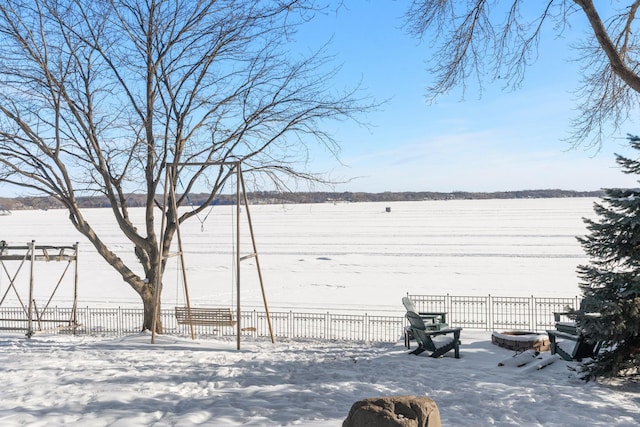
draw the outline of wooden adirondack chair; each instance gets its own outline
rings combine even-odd
[[[448,328],[437,330],[428,330],[423,320],[417,312],[407,311],[406,316],[410,323],[409,329],[418,344],[418,348],[409,353],[417,355],[425,351],[431,351],[430,357],[439,357],[445,354],[453,349],[455,358],[459,358],[460,333],[463,328]]]
[[[584,358],[591,357],[598,354],[600,347],[600,343],[590,341],[582,332],[574,320],[568,321],[561,321],[561,316],[566,316],[574,313],[564,312],[554,312],[555,330],[547,330],[550,342],[550,348],[551,354],[558,354],[565,360],[569,361],[576,360],[580,361]],[[584,310],[585,304],[581,304],[581,308],[578,312],[584,315],[588,315]],[[565,341],[565,344],[559,345],[558,338]]]
[[[418,314],[422,319],[425,323],[426,329],[440,329],[447,328],[446,318],[447,312],[420,312],[416,309],[415,305],[411,299],[407,297],[403,297],[402,302],[407,312],[413,312]]]

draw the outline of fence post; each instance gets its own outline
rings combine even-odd
[[[331,316],[329,312],[326,312],[324,319],[325,326],[324,328],[325,330],[324,339],[329,339],[327,338],[332,337],[331,328]]]
[[[289,316],[289,322],[288,320],[289,325],[288,338],[292,339],[295,335],[294,330],[294,326],[293,313],[290,309]]]
[[[487,301],[487,319],[486,323],[489,331],[496,329],[494,327],[493,304],[493,300],[491,294],[488,294]]]
[[[257,326],[254,328],[253,335],[255,339],[258,335],[258,331],[259,327],[257,313],[255,309],[254,309],[251,314],[252,320],[252,324]]]
[[[530,300],[530,310],[528,330],[531,331],[538,331],[535,327],[536,310],[535,305],[535,300],[533,295],[531,295]]]
[[[363,338],[366,342],[370,342],[370,334],[371,326],[369,322],[369,318],[367,313],[364,314],[363,325]]]

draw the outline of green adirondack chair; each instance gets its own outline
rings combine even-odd
[[[460,335],[462,328],[447,328],[436,330],[432,330],[428,329],[420,315],[413,311],[407,311],[406,316],[410,324],[409,330],[419,347],[409,353],[417,355],[425,351],[430,351],[430,357],[436,358],[442,356],[453,349],[455,358],[459,358]]]
[[[428,330],[435,329],[444,329],[448,327],[446,320],[447,312],[420,312],[416,309],[415,305],[411,299],[407,297],[403,297],[402,302],[407,312],[413,312],[418,314],[422,319],[425,323],[425,325]]]

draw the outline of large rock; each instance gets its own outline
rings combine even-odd
[[[426,397],[406,396],[399,396],[395,397],[388,397],[370,398],[358,401],[353,404],[347,417],[343,423],[342,427],[441,427],[440,415],[436,403],[431,399]]]

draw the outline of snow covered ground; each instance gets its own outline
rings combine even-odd
[[[640,419],[640,391],[637,384],[584,384],[567,368],[574,364],[558,361],[540,370],[498,366],[500,362],[514,353],[491,344],[488,332],[463,330],[460,360],[448,355],[439,359],[408,355],[400,344],[371,344],[311,341],[245,344],[243,351],[235,351],[233,343],[213,340],[195,341],[172,337],[162,337],[152,346],[147,335],[112,338],[35,335],[30,341],[15,335],[0,335],[2,386],[0,405],[0,426],[222,426],[263,425],[340,426],[353,402],[361,398],[394,395],[429,396],[437,402],[444,426],[637,426]]]
[[[300,341],[245,341],[241,351],[235,351],[235,342],[223,339],[192,340],[162,335],[153,346],[146,334],[122,337],[78,336],[36,334],[30,341],[19,334],[0,333],[0,426],[176,426],[193,425],[222,426],[265,425],[340,426],[354,401],[368,397],[406,394],[432,397],[438,405],[445,426],[636,426],[640,421],[640,386],[637,382],[583,383],[570,368],[577,366],[560,360],[540,370],[497,365],[515,353],[491,344],[490,331],[462,330],[461,359],[449,354],[439,359],[408,355],[401,342],[376,344],[352,342]],[[251,208],[269,304],[278,308],[402,313],[401,296],[411,294],[577,296],[576,265],[586,261],[574,236],[586,234],[581,217],[592,216],[592,199],[511,200],[256,206]],[[63,211],[17,212],[0,218],[0,239],[18,245],[34,239],[39,244],[67,244],[80,240],[80,305],[138,305],[137,298],[71,228]],[[202,227],[197,221],[183,228],[190,292],[195,302],[227,304],[232,300],[232,213],[229,207],[216,207]],[[128,259],[129,244],[118,237],[105,209],[90,211],[90,222],[107,235],[108,244]],[[243,304],[260,306],[258,286],[249,266],[243,268]],[[180,300],[180,281],[176,278],[174,286],[165,285],[164,305]],[[38,266],[36,285],[46,281],[40,269],[53,266]],[[8,280],[5,274],[0,281],[0,292],[4,292]],[[22,286],[24,277],[15,279]]]

